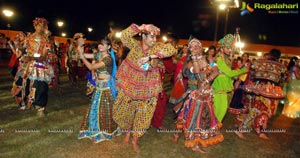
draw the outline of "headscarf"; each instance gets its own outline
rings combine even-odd
[[[221,47],[231,48],[235,42],[235,38],[232,34],[228,34],[226,35],[221,39],[218,41],[218,46]]]
[[[113,63],[112,68],[113,66],[111,76],[109,81],[108,83],[111,90],[112,96],[113,94],[114,99],[116,99],[118,92],[118,90],[116,88],[116,76],[117,68],[115,54],[112,48],[111,47],[110,54],[110,55],[112,59],[112,65]]]
[[[79,38],[84,38],[84,34],[82,33],[75,33],[73,37],[74,40],[77,40]]]
[[[33,22],[33,26],[36,26],[41,23],[46,26],[48,25],[48,21],[44,18],[38,18],[38,17],[34,19]]]
[[[191,43],[195,42],[199,45],[200,45],[201,48],[202,46],[202,44],[198,39],[194,38],[190,40],[188,46],[188,48],[190,48]]]

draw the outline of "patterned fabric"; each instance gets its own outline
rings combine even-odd
[[[113,117],[114,121],[118,124],[121,129],[125,131],[128,130],[128,132],[132,132],[133,136],[135,136],[139,137],[143,136],[146,131],[149,127],[156,107],[157,102],[157,98],[155,97],[150,98],[146,100],[134,100],[125,94],[122,89],[119,92],[113,108]]]
[[[22,78],[26,77],[26,74],[28,71],[29,62],[24,62],[23,60],[24,56],[22,56],[19,60],[19,64],[18,69],[16,75],[18,77],[22,77]]]
[[[286,71],[286,67],[282,64],[280,62],[268,60],[256,60],[251,66],[251,68],[253,68],[255,72],[252,78],[257,79],[263,79],[271,81],[277,83],[280,81],[281,75],[283,73]]]
[[[31,60],[28,64],[28,68],[24,75],[30,79],[30,91],[28,97],[28,101],[27,105],[30,109],[31,105],[37,105],[43,107],[47,106],[48,98],[48,85],[51,81],[54,76],[53,68],[51,67],[47,61],[41,61]],[[47,59],[47,55],[45,51],[49,46],[49,41],[46,35],[39,37],[36,33],[32,33],[34,34],[28,36],[27,41],[28,44],[26,49],[28,57],[35,57],[35,55],[45,56]],[[39,22],[44,22],[44,20],[43,20]]]
[[[142,43],[133,38],[136,34],[141,33],[137,26],[138,25],[133,24],[126,29],[122,31],[121,42],[130,49],[130,52],[119,68],[116,76],[117,80],[117,85],[119,92],[116,100],[114,106],[113,115],[114,119],[119,126],[123,129],[132,130],[133,136],[141,137],[149,127],[152,119],[153,115],[157,102],[157,98],[162,89],[162,82],[160,76],[159,69],[156,65],[152,68],[146,71],[141,68],[138,64],[138,60],[143,57],[151,55],[156,55],[160,58],[169,57],[173,55],[177,51],[171,44],[156,43],[151,49],[145,50],[142,49]]]
[[[29,79],[32,80],[44,81],[45,82],[50,83],[52,79],[54,76],[54,72],[51,66],[47,63],[42,62],[32,61],[29,65]]]
[[[198,89],[198,84],[194,74],[189,71],[191,70],[189,70],[184,67],[182,72],[184,77],[186,77],[188,78],[187,85],[187,90],[177,99],[174,99],[174,98],[176,97],[171,97],[175,100],[171,100],[176,105],[173,109],[173,110],[176,114],[177,115],[180,111],[182,107],[183,103],[188,97],[190,93],[194,90]],[[174,87],[175,88],[176,84]]]
[[[27,104],[27,100],[28,98],[27,97],[29,93],[29,85],[30,81],[29,79],[25,79],[21,77],[17,77],[19,78],[16,78],[11,91],[12,95],[14,96],[16,101],[18,105],[23,106],[24,106]]]
[[[124,30],[122,32],[121,40],[124,45],[130,48],[130,52],[119,68],[116,76],[117,80],[117,85],[118,89],[123,89],[124,93],[129,96],[133,99],[146,99],[154,97],[157,97],[159,93],[162,89],[160,77],[159,70],[155,68],[150,68],[147,72],[138,66],[138,60],[143,57],[154,54],[161,58],[165,57],[169,57],[176,53],[176,49],[170,44],[165,44],[157,42],[154,47],[148,50],[142,50],[141,43],[132,37],[139,33],[136,25],[132,24],[131,26]]]
[[[262,133],[262,130],[266,130],[269,118],[276,113],[279,100],[277,99],[266,98],[261,96],[252,95],[246,94],[245,104],[249,105],[249,113],[247,114],[242,114],[238,115],[237,121],[239,125],[239,129],[242,130],[249,131],[249,129],[254,129],[258,134]]]
[[[48,40],[46,36],[44,36],[37,38],[35,34],[31,34],[33,35],[29,35],[27,39],[28,39],[27,41],[28,45],[27,46],[26,51],[29,56],[33,56],[36,53],[42,55],[44,50],[48,43]]]
[[[268,121],[272,115],[275,115],[280,99],[284,97],[281,87],[278,86],[278,80],[276,80],[276,76],[280,76],[285,70],[279,62],[267,60],[258,60],[258,64],[265,67],[259,67],[253,66],[254,69],[253,80],[246,85],[244,89],[247,94],[246,96],[245,105],[249,105],[249,113],[246,115],[241,115],[239,119],[238,118],[239,124],[239,128],[248,130],[253,129],[259,134],[263,132],[262,130],[267,128]],[[261,70],[265,72],[263,76],[257,74],[261,74]],[[269,63],[273,63],[277,65],[269,65]],[[268,71],[272,71],[272,73],[268,73]],[[272,69],[276,67],[279,69]]]
[[[107,83],[109,81],[105,80],[100,80],[102,81],[98,81],[96,90],[93,96],[92,102],[83,120],[78,138],[79,139],[86,138],[90,138],[95,143],[97,143],[106,140],[110,140],[116,136],[121,135],[121,131],[118,127],[117,129],[117,124],[113,121],[112,116],[112,107],[114,103],[114,99],[110,91],[110,89]]]
[[[226,35],[221,39],[218,41],[218,45],[222,47],[231,48],[233,45],[235,41],[235,37],[231,34],[228,34]]]
[[[183,107],[178,116],[176,124],[177,129],[181,130],[182,129],[184,133],[185,139],[185,146],[189,148],[193,148],[199,145],[204,147],[208,147],[208,146],[217,144],[223,141],[224,139],[223,135],[219,132],[222,125],[218,120],[215,115],[213,101],[212,89],[210,85],[204,86],[200,84],[197,89],[191,91],[189,95],[185,101]],[[200,83],[200,80],[208,78],[213,78],[213,71],[208,64],[205,68],[203,68],[199,74],[199,83]]]
[[[112,95],[110,86],[107,80],[100,80],[96,79],[96,86],[95,91],[92,98],[92,102],[83,120],[78,138],[79,139],[86,138],[90,138],[95,143],[97,143],[106,140],[110,140],[116,136],[121,135],[121,130],[117,126],[112,117],[112,112],[114,103],[114,99]],[[112,59],[108,56],[100,60],[105,63],[105,67],[97,69],[97,74],[109,74],[107,70],[112,64]]]

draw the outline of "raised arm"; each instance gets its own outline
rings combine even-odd
[[[121,34],[122,34],[120,38],[123,44],[127,47],[131,49],[132,48],[138,45],[139,43],[138,41],[133,38],[133,36],[134,36],[141,32],[141,30],[140,30],[138,25],[134,24],[131,24],[130,26],[121,32]]]
[[[103,61],[99,61],[94,64],[89,62],[85,57],[84,51],[84,47],[78,46],[78,48],[76,50],[80,57],[80,58],[89,70],[93,70],[98,69],[102,67],[105,67],[105,63]]]

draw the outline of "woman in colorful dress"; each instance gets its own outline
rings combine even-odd
[[[182,49],[182,55],[178,61],[177,60],[176,68],[174,74],[174,84],[169,100],[169,102],[176,105],[177,103],[178,105],[178,99],[182,96],[185,91],[187,87],[187,80],[188,80],[185,76],[184,77],[182,73],[184,66],[185,62],[189,54],[188,53],[188,46],[186,45],[184,45]]]
[[[205,152],[201,147],[206,147],[217,144],[223,141],[224,137],[220,132],[220,129],[222,125],[217,119],[214,112],[213,99],[211,83],[218,74],[218,70],[216,66],[210,66],[205,56],[202,52],[202,45],[200,41],[196,39],[192,39],[189,43],[189,48],[191,52],[192,56],[191,55],[192,61],[188,63],[188,67],[191,73],[192,73],[196,76],[198,88],[191,91],[188,97],[185,101],[182,110],[181,110],[177,119],[176,126],[177,130],[183,130],[185,138],[185,146],[192,149],[194,151]],[[179,133],[176,133],[173,140],[176,144],[178,141]]]
[[[120,66],[117,75],[117,85],[119,92],[113,108],[113,117],[116,122],[126,133],[123,142],[128,144],[131,134],[133,137],[132,142],[133,148],[135,152],[141,152],[138,143],[139,138],[142,137],[150,126],[151,120],[157,104],[157,98],[162,89],[162,83],[160,77],[159,69],[156,65],[152,65],[150,60],[153,58],[163,58],[172,56],[177,50],[170,44],[164,44],[156,41],[156,36],[160,34],[160,29],[151,24],[143,24],[139,26],[135,24],[132,24],[126,29],[122,31],[121,41],[126,47],[130,48],[130,52]],[[142,42],[133,37],[139,34],[142,36]]]
[[[184,91],[182,95],[179,95],[177,92],[176,95],[178,95],[174,101],[175,106],[173,109],[174,115],[174,119],[177,119],[178,115],[181,110],[183,106],[183,104],[188,97],[190,93],[194,90],[198,89],[197,79],[196,78],[193,72],[192,74],[190,70],[190,65],[187,64],[190,63],[191,63],[192,59],[190,53],[190,51],[188,51],[188,55],[189,54],[183,65],[182,76],[186,78],[187,78],[187,87],[185,91]],[[177,91],[178,90],[180,89],[178,87],[182,87],[180,86],[177,87]],[[175,87],[176,85],[175,84],[174,89]]]
[[[298,57],[292,57],[290,61],[287,68],[288,68],[289,74],[289,81],[287,84],[287,91],[286,98],[288,99],[288,103],[284,105],[284,110],[283,108],[282,114],[288,117],[293,118],[299,118],[300,116],[300,59],[296,58]]]
[[[114,98],[111,89],[114,89],[116,87],[112,87],[110,81],[112,77],[116,74],[116,64],[114,64],[116,61],[114,57],[114,52],[112,51],[111,44],[110,40],[106,37],[101,40],[102,41],[98,44],[98,48],[101,54],[98,60],[94,64],[88,61],[85,56],[94,55],[92,54],[84,54],[84,50],[83,45],[79,44],[77,50],[79,54],[80,58],[89,70],[96,70],[96,79],[95,77],[96,86],[95,91],[93,95],[91,104],[86,113],[83,119],[78,139],[86,138],[90,138],[95,144],[102,141],[109,140],[121,134],[121,130],[117,126],[112,117],[112,110],[114,103]],[[79,36],[78,38],[84,38]]]

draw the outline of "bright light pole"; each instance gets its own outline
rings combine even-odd
[[[211,0],[211,3],[217,8],[216,17],[216,23],[214,35],[214,45],[216,45],[218,32],[219,15],[219,11],[221,10],[225,10],[226,13],[225,18],[224,35],[227,34],[227,29],[229,14],[229,9],[232,8],[238,8],[239,6],[239,0]]]
[[[88,32],[92,32],[93,30],[93,28],[89,27],[88,28]]]
[[[8,19],[13,16],[14,12],[8,9],[4,9],[2,12]],[[9,20],[7,26],[9,31],[9,28],[10,30],[11,24],[9,24]]]
[[[214,36],[214,45],[216,45],[218,32],[219,18],[219,13],[221,9],[221,11],[224,10],[226,8],[226,4],[222,3],[220,4],[219,5],[217,9],[216,15],[216,19],[215,29]]]
[[[14,12],[12,10],[8,9],[3,9],[2,14],[3,12],[4,16],[8,18],[8,19],[12,17],[14,14]],[[6,26],[7,26],[8,30],[8,37],[9,35],[9,31],[11,27],[11,24],[9,23],[9,19],[7,22],[8,22]]]
[[[64,22],[62,21],[58,21],[57,23],[58,27],[62,27],[64,24]]]
[[[57,25],[59,28],[60,29],[64,26],[64,23],[65,25],[64,21],[60,20],[57,21]],[[61,36],[64,37],[66,36],[66,33],[65,32],[61,32]],[[60,31],[61,31],[62,30],[60,30]]]

